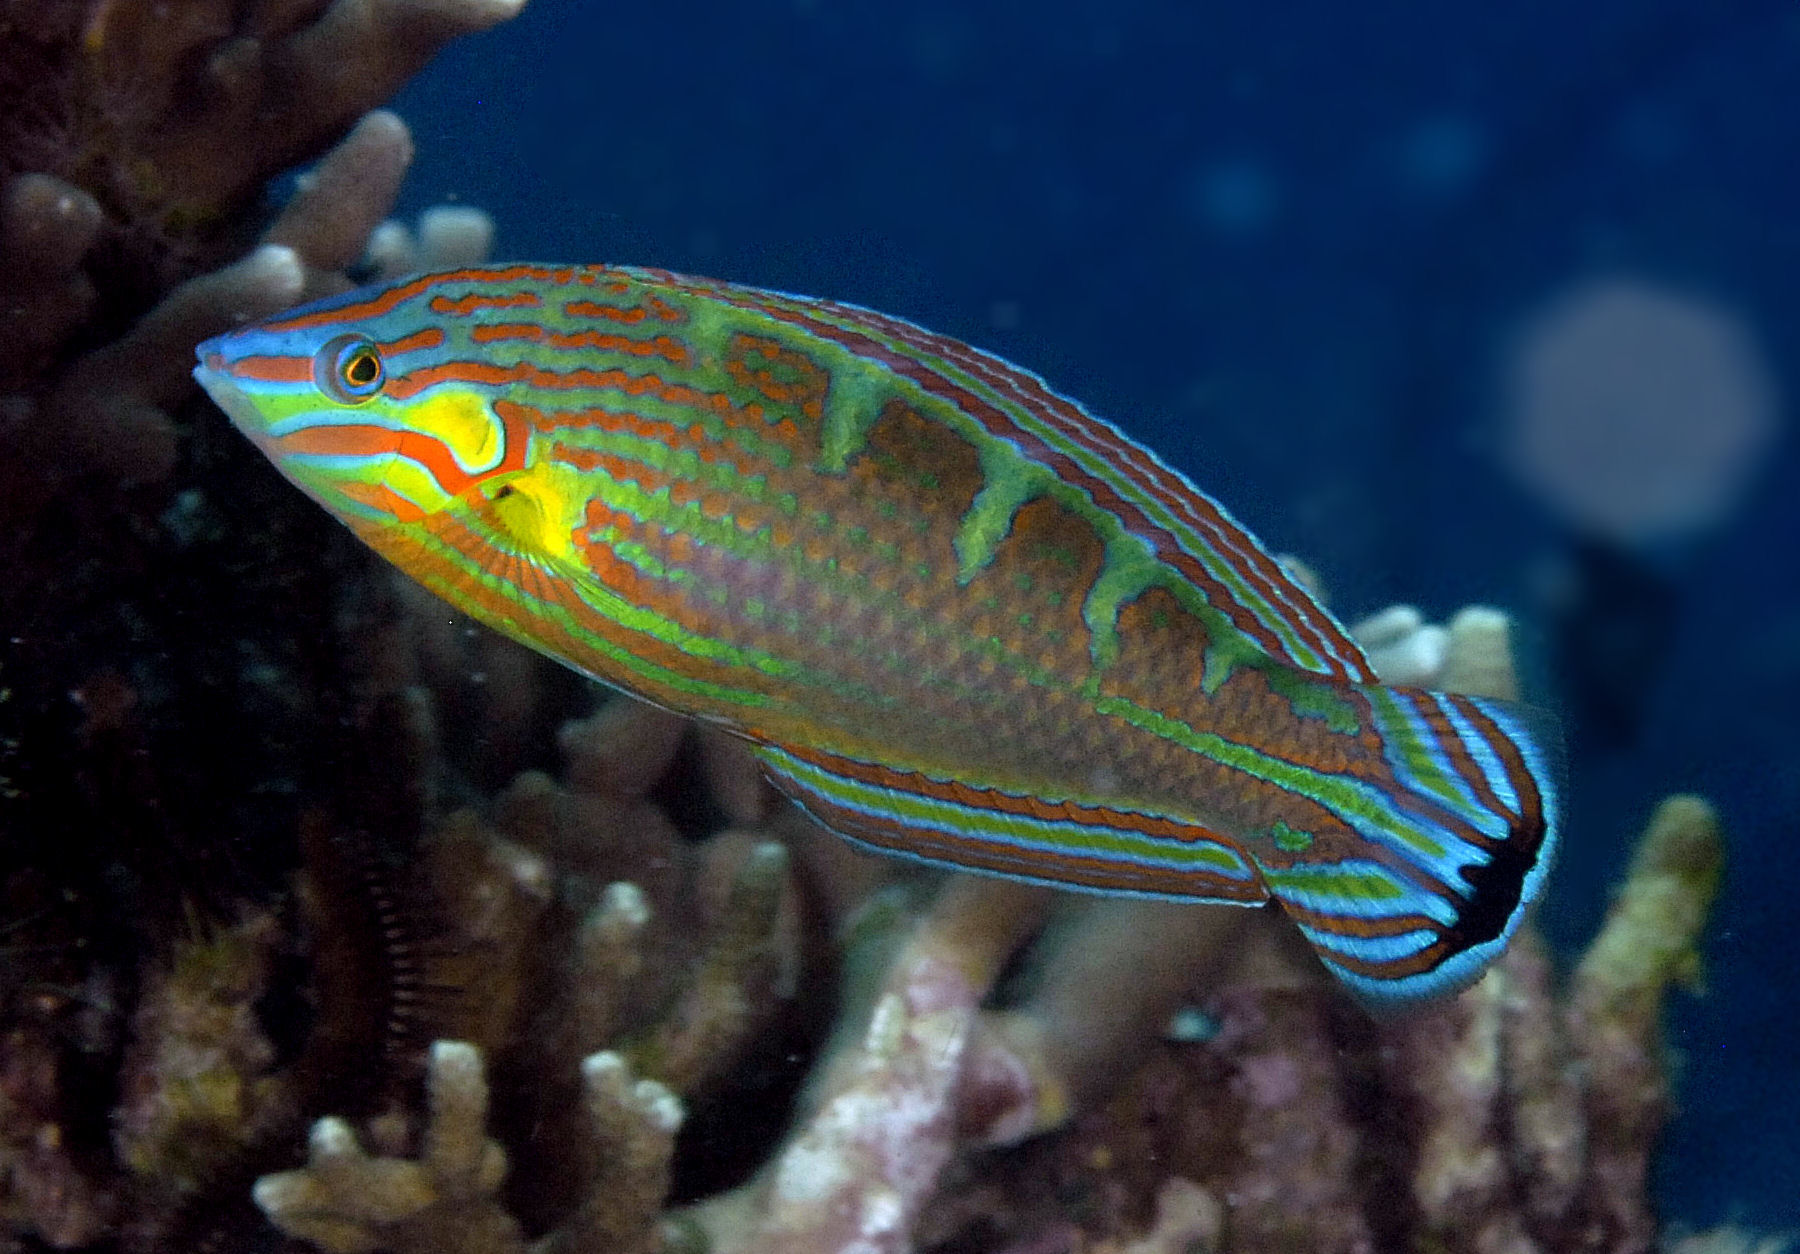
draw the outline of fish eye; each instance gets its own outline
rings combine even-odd
[[[334,338],[320,348],[314,359],[314,379],[320,389],[342,403],[355,404],[371,399],[380,389],[385,379],[385,369],[379,349],[372,341],[361,335],[347,335]]]

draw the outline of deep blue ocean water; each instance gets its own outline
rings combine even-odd
[[[1314,563],[1347,619],[1403,599],[1438,617],[1471,600],[1503,604],[1516,613],[1539,699],[1562,705],[1571,722],[1569,835],[1542,921],[1567,953],[1595,929],[1628,842],[1660,795],[1690,788],[1713,798],[1729,823],[1729,878],[1709,943],[1709,995],[1675,1004],[1681,1107],[1659,1167],[1659,1193],[1677,1221],[1800,1224],[1800,982],[1792,937],[1800,864],[1800,454],[1784,428],[1717,523],[1647,544],[1587,544],[1507,467],[1506,366],[1536,311],[1595,278],[1628,278],[1735,318],[1773,380],[1779,419],[1800,387],[1800,13],[1789,3],[1594,0],[1581,7],[1531,0],[1502,5],[1100,2],[866,4],[824,0],[602,6],[534,0],[519,20],[445,54],[397,103],[420,141],[407,208],[462,200],[495,214],[502,258],[644,263],[864,303],[972,341],[1030,367],[1162,452],[1272,544]]]

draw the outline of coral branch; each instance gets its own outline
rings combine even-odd
[[[582,1063],[583,1094],[590,1143],[583,1201],[568,1224],[543,1244],[538,1254],[583,1254],[595,1250],[614,1254],[650,1254],[661,1247],[659,1218],[667,1191],[675,1137],[684,1116],[681,1102],[664,1086],[652,1080],[634,1080],[626,1062],[615,1053],[601,1051]]]
[[[980,1003],[1015,947],[1040,925],[1050,898],[1047,892],[1002,881],[952,879],[936,897],[871,990],[850,1000],[867,1011],[851,1011],[849,1022],[863,1025],[856,1040],[841,1039],[823,1065],[811,1111],[758,1186],[759,1211],[747,1231],[730,1227],[746,1218],[742,1208],[720,1207],[699,1217],[713,1227],[722,1247],[771,1254],[853,1250],[871,1253],[909,1249],[913,1221],[957,1145],[957,1104],[964,1059]],[[880,952],[888,939],[878,927],[862,941]],[[852,959],[851,978],[870,967]]]
[[[1619,1249],[1648,1249],[1654,1242],[1654,1223],[1645,1194],[1650,1151],[1670,1109],[1668,1066],[1661,1035],[1663,1000],[1670,984],[1698,987],[1701,963],[1696,946],[1720,880],[1724,844],[1712,808],[1699,797],[1675,796],[1661,803],[1640,843],[1605,926],[1574,972],[1567,1018],[1573,1052],[1589,1076],[1587,1103],[1594,1200],[1606,1225],[1619,1233]]]
[[[980,1140],[1006,1144],[1052,1127],[1099,1096],[1148,1050],[1178,1007],[1195,991],[1213,986],[1233,952],[1231,943],[1256,926],[1254,915],[1228,907],[1200,908],[1169,903],[1122,900],[1081,903],[1063,914],[1034,949],[1024,982],[1032,990],[1020,1004],[986,1017],[971,1064],[971,1085],[989,1079],[965,1093],[965,1119],[980,1111]],[[1128,981],[1114,978],[1121,970],[1133,973]]]
[[[191,382],[185,360],[197,340],[293,304],[304,290],[304,271],[300,258],[291,248],[268,244],[236,263],[181,285],[139,322],[129,335],[87,355],[68,371],[47,401],[42,420],[57,429],[65,456],[73,451],[76,465],[93,466],[121,479],[141,481],[164,478],[175,466],[175,428],[164,407],[186,395]]]
[[[335,0],[316,23],[293,37],[283,50],[293,74],[287,85],[288,109],[303,116],[349,120],[386,99],[429,60],[442,45],[463,34],[486,29],[514,17],[523,8],[524,0]]]
[[[516,1223],[494,1199],[507,1167],[503,1149],[484,1135],[487,1093],[479,1051],[464,1043],[440,1042],[432,1047],[428,1076],[429,1115],[422,1154],[417,1160],[368,1156],[358,1144],[354,1132],[341,1119],[325,1118],[313,1127],[307,1168],[263,1177],[253,1190],[256,1202],[281,1230],[333,1254],[387,1250],[402,1254],[523,1254],[525,1247]]]
[[[341,271],[355,264],[364,252],[371,233],[391,208],[413,155],[411,136],[403,121],[391,112],[380,110],[365,115],[302,183],[299,190],[264,235],[264,243],[289,246],[314,270]]]
[[[788,857],[785,847],[772,841],[755,844],[737,866],[727,901],[683,992],[645,1040],[630,1049],[636,1069],[656,1076],[677,1093],[692,1093],[718,1077],[731,1065],[754,1017],[768,1009],[781,953],[776,931],[787,882]]]

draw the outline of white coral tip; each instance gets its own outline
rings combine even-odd
[[[316,1120],[308,1137],[311,1156],[315,1159],[349,1158],[361,1156],[362,1152],[350,1125],[340,1117],[329,1116]]]

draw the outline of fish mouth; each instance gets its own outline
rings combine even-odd
[[[202,351],[202,363],[193,369],[193,377],[240,431],[260,445],[267,444],[265,423],[253,399],[227,373],[220,353]]]
[[[394,454],[393,445],[373,449],[332,446],[332,437],[345,429],[329,422],[308,422],[313,415],[299,414],[284,420],[264,413],[254,392],[244,387],[232,374],[222,354],[200,345],[200,363],[192,371],[193,377],[242,434],[286,478],[316,502],[354,527],[369,520],[386,521],[382,511],[371,506],[355,480],[377,485],[384,483]],[[334,463],[345,457],[362,462],[359,470],[347,471]],[[390,431],[396,445],[401,433]]]

